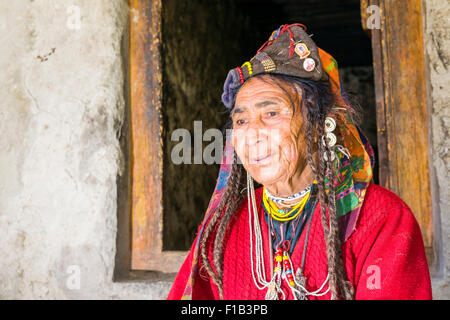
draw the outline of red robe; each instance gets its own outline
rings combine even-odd
[[[431,299],[432,295],[429,271],[420,229],[414,215],[404,202],[393,193],[372,183],[367,190],[364,202],[359,215],[355,230],[348,240],[342,245],[342,255],[348,277],[355,289],[355,299]],[[240,300],[251,299],[264,299],[266,290],[258,290],[253,281],[250,259],[250,236],[249,232],[247,200],[245,199],[237,210],[226,234],[224,247],[223,280],[224,298]],[[306,279],[306,287],[310,292],[318,289],[327,277],[327,263],[325,241],[320,216],[320,203],[314,211],[305,257],[304,275]],[[196,275],[192,299],[219,299],[218,291],[205,270],[200,269],[200,275]],[[193,247],[181,268],[169,293],[168,299],[181,299],[189,275],[192,261]],[[268,248],[268,231],[261,202],[262,188],[255,190],[264,249]],[[295,271],[300,266],[306,232],[304,230],[291,256]],[[265,261],[266,279],[270,279],[269,275],[270,269],[269,253],[265,249],[264,254]],[[283,280],[283,290],[289,299],[294,298]],[[321,297],[307,296],[310,300],[331,298],[329,293]],[[212,256],[212,241],[208,244],[210,257]]]

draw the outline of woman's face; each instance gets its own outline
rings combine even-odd
[[[264,185],[268,185],[279,182],[289,180],[295,173],[303,170],[305,163],[304,152],[299,151],[299,145],[305,146],[302,127],[302,118],[297,111],[293,120],[293,112],[290,99],[284,91],[274,83],[268,83],[256,77],[247,81],[237,94],[235,106],[232,112],[233,130],[232,142],[236,152],[245,168],[255,180]]]

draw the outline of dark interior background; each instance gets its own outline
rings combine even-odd
[[[191,246],[215,185],[219,165],[193,164],[174,165],[170,159],[171,150],[177,142],[171,142],[171,133],[178,128],[187,128],[193,134],[193,122],[201,120],[203,132],[210,128],[223,128],[228,116],[220,100],[223,83],[229,69],[240,65],[251,58],[276,28],[285,23],[303,23],[317,45],[334,56],[337,61],[344,86],[348,93],[353,94],[361,106],[363,121],[361,126],[376,151],[376,128],[371,45],[369,36],[362,30],[359,0],[201,0],[164,0],[163,5],[163,66],[165,134],[164,139],[164,222],[164,250],[186,250]],[[379,174],[375,171],[375,183]]]
[[[313,34],[312,38],[317,45],[333,55],[341,66],[371,66],[372,60],[370,39],[361,28],[360,0],[237,0],[236,4],[239,11],[249,17],[252,23],[260,33],[254,37],[254,43],[249,43],[244,53],[248,56],[252,57],[261,44],[266,41],[273,30],[286,23],[301,23],[305,25],[309,34]]]

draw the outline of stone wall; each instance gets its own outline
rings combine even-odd
[[[117,224],[117,178],[125,171],[119,141],[125,108],[124,95],[124,77],[122,39],[127,31],[128,11],[127,2],[123,0],[16,0],[0,2],[0,38],[2,44],[0,58],[0,94],[1,98],[0,117],[1,134],[0,145],[0,299],[149,299],[162,298],[168,293],[169,282],[112,282],[115,263]]]
[[[436,299],[450,299],[450,184],[449,180],[450,162],[450,146],[449,139],[450,117],[450,19],[450,2],[438,0],[424,0],[425,9],[424,24],[425,33],[424,37],[430,82],[429,87],[430,140],[432,172],[434,176],[432,180],[434,208],[435,230],[439,256],[439,264],[434,272],[433,285],[433,294]]]

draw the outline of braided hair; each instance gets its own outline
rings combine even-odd
[[[303,133],[306,139],[306,159],[314,175],[318,185],[318,194],[321,212],[321,221],[325,237],[328,270],[329,274],[329,283],[332,299],[341,299],[351,300],[354,296],[354,290],[351,283],[347,279],[344,263],[342,259],[341,241],[339,235],[338,221],[335,198],[334,181],[336,173],[331,161],[331,152],[325,134],[324,126],[326,117],[332,115],[333,111],[334,99],[328,82],[319,82],[286,75],[264,74],[255,77],[279,87],[289,98],[294,113],[299,111],[304,120]],[[245,170],[238,160],[236,153],[234,153],[229,179],[225,190],[218,206],[212,215],[206,227],[200,243],[201,262],[201,268],[205,270],[217,287],[221,299],[223,299],[223,247],[225,234],[234,212],[244,198],[241,191],[244,186],[244,176]],[[209,258],[208,249],[208,243],[213,244],[212,249],[212,262]],[[351,115],[358,116],[354,108],[349,109]],[[214,239],[209,243],[208,239],[214,234]],[[228,122],[227,127],[233,126]]]

